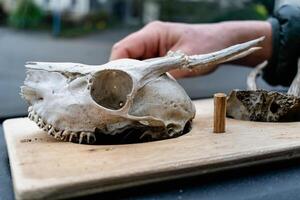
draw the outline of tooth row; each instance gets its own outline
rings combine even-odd
[[[94,143],[96,140],[95,134],[91,132],[78,132],[66,130],[62,131],[55,129],[51,124],[47,124],[32,108],[31,105],[28,109],[29,115],[28,113],[28,118],[36,123],[38,126],[40,128],[46,132],[50,135],[57,139],[64,141],[74,142],[81,143],[79,144],[86,142],[84,143],[90,144]]]

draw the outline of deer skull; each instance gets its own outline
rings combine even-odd
[[[131,59],[121,59],[98,66],[94,66],[72,63],[58,63],[30,62],[26,64],[27,72],[27,77],[21,89],[21,95],[29,104],[29,118],[36,122],[38,126],[56,138],[67,141],[92,144],[102,135],[121,136],[125,137],[129,134],[134,135],[140,139],[147,138],[151,140],[170,138],[181,135],[188,129],[195,114],[195,108],[192,102],[184,90],[167,72],[172,69],[184,68],[200,70],[207,67],[248,55],[259,48],[255,46],[264,38],[260,38],[255,40],[240,44],[209,54],[189,56],[179,52],[171,52],[167,56],[143,61]]]

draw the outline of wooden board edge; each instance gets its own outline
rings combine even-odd
[[[11,123],[9,122],[15,119],[7,119],[5,120],[4,120],[2,124],[4,137],[6,145],[8,156],[9,163],[11,175],[13,188],[14,193],[14,197],[18,200],[20,196],[19,195],[16,191],[17,191],[16,181],[15,179],[14,170],[11,169],[15,167],[14,166],[10,158],[12,154],[11,150],[12,149],[7,147],[11,144],[9,144],[8,137],[6,135],[7,133],[6,128],[6,124]]]
[[[233,160],[229,160],[225,162],[205,165],[199,166],[194,166],[190,168],[186,168],[178,170],[168,171],[156,173],[144,174],[140,177],[138,173],[137,176],[123,177],[121,182],[116,182],[116,180],[111,180],[111,184],[104,186],[100,184],[95,181],[92,189],[90,186],[81,190],[74,191],[74,184],[70,187],[61,188],[61,190],[57,190],[54,192],[41,197],[40,199],[62,199],[66,198],[79,197],[89,195],[117,190],[124,189],[137,186],[141,186],[154,183],[173,180],[187,177],[196,176],[213,173],[221,171],[230,170],[236,169],[244,167],[249,167],[257,165],[293,159],[300,157],[300,147],[297,147],[278,152],[274,152],[267,154],[245,158],[237,161]],[[38,195],[35,192],[19,191],[19,193],[15,193],[17,200],[27,200],[33,198],[25,198]],[[42,196],[39,193],[38,196]],[[144,177],[149,176],[146,178]]]

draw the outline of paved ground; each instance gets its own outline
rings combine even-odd
[[[72,39],[57,39],[46,33],[40,32],[23,32],[1,27],[0,30],[0,119],[16,116],[24,115],[26,112],[26,105],[19,95],[19,89],[25,77],[24,64],[27,61],[56,61],[61,62],[66,61],[79,62],[89,64],[101,64],[107,62],[112,44],[129,33],[134,30],[113,30],[105,31],[84,37]],[[244,88],[246,75],[250,69],[231,66],[224,66],[211,75],[203,77],[184,80],[180,81],[190,96],[194,98],[210,97],[214,92],[227,92],[231,89],[236,88]]]

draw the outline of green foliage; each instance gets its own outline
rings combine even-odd
[[[44,15],[42,10],[31,0],[19,0],[16,8],[9,16],[8,20],[8,24],[16,28],[24,29],[31,28],[35,28],[39,27],[42,22],[44,18]]]
[[[268,13],[268,12],[265,6],[261,4],[256,4],[255,3],[254,8],[257,14],[261,15],[259,16],[267,17]]]
[[[231,20],[263,20],[267,18],[268,12],[265,6],[261,3],[252,1],[254,2],[247,3],[242,6],[233,6],[221,7],[219,1],[198,1],[200,2],[192,1],[191,2],[183,1],[165,0],[160,2],[161,4],[161,20],[170,21],[182,22],[195,23],[206,23],[222,21]]]
[[[74,22],[62,20],[62,28],[60,36],[65,37],[78,37],[84,35],[85,35],[94,31],[103,30],[107,28],[109,23],[109,17],[107,12],[101,10],[101,11],[96,12],[92,13],[80,21]]]
[[[263,20],[267,19],[268,15],[268,12],[264,5],[260,4],[251,4],[242,8],[233,8],[226,10],[222,13],[214,18],[214,21],[218,21],[235,20]]]

